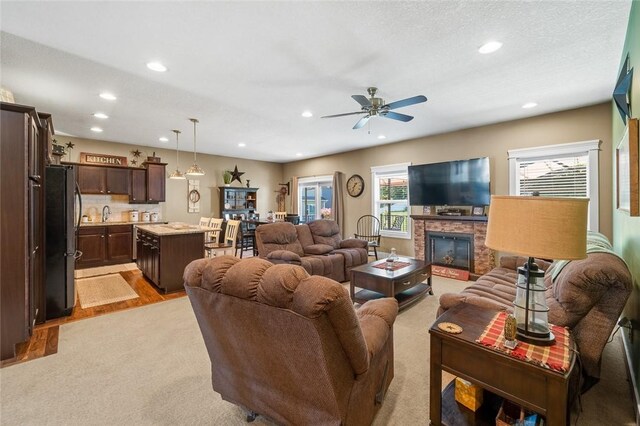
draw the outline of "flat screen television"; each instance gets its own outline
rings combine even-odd
[[[488,157],[482,158],[409,166],[408,170],[409,188],[409,200],[411,206],[442,206],[446,205],[459,206],[484,206],[490,204],[490,170]]]

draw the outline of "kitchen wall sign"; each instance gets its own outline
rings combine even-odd
[[[110,166],[121,166],[126,167],[128,161],[126,156],[119,156],[103,154],[97,154],[81,152],[80,155],[80,163]]]
[[[197,213],[201,210],[199,207],[200,203],[199,180],[195,180],[189,179],[188,182],[188,190],[187,194],[188,206],[188,213]]]

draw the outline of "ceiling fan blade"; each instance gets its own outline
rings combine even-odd
[[[362,95],[352,95],[351,97],[361,105],[361,106],[366,107],[371,107],[372,105],[369,99]]]
[[[415,117],[411,116],[390,111],[388,112],[384,112],[380,114],[384,117],[388,118],[405,122],[406,122],[410,121]]]
[[[353,129],[359,129],[365,125],[370,118],[370,116],[368,115],[359,120],[354,126]]]
[[[419,95],[413,97],[393,102],[384,106],[390,110],[404,107],[419,103],[426,102],[427,98],[423,95]]]
[[[357,112],[345,113],[332,115],[324,116],[320,117],[323,118],[332,118],[345,116],[361,114],[366,113],[366,111],[359,111]]]

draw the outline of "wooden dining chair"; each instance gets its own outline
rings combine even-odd
[[[223,219],[219,218],[211,218],[210,220],[209,227],[213,229],[213,230],[209,232],[209,238],[208,242],[219,242],[219,237],[222,230]]]
[[[207,252],[208,258],[220,254],[230,254],[235,256],[236,250],[237,238],[240,225],[241,222],[237,220],[229,220],[226,224],[225,234],[222,242],[212,242],[204,245]]]
[[[354,235],[355,238],[365,240],[368,242],[368,247],[373,249],[376,260],[378,260],[377,248],[380,246],[380,222],[377,217],[370,215],[363,215],[358,221],[356,227],[356,232]]]
[[[275,212],[274,220],[277,221],[285,221],[287,214],[287,212]]]

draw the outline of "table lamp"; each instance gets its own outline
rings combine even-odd
[[[492,249],[529,257],[524,266],[518,268],[518,277],[514,313],[517,323],[517,339],[538,345],[552,345],[555,339],[549,328],[548,319],[548,310],[545,298],[544,274],[534,262],[534,257],[545,259],[562,260],[572,260],[586,258],[586,247],[588,198],[571,198],[512,196],[499,196],[493,195],[491,201],[488,216],[487,234],[485,245]]]

